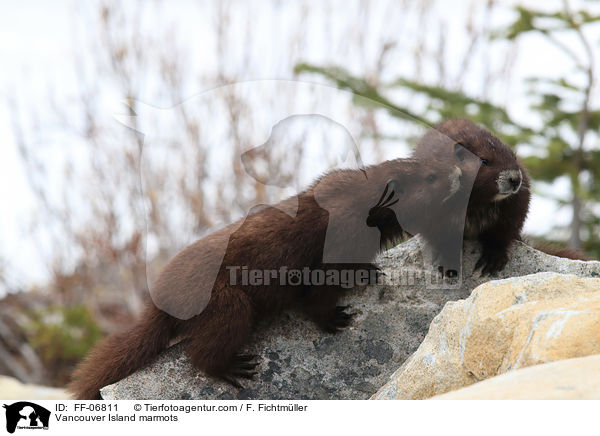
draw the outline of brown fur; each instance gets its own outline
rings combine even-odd
[[[148,363],[176,337],[187,338],[186,352],[195,366],[206,373],[239,386],[236,378],[252,378],[256,364],[253,357],[238,354],[242,346],[247,343],[258,320],[292,306],[302,306],[323,330],[334,332],[349,325],[352,315],[336,304],[344,289],[339,286],[283,286],[278,282],[258,286],[242,285],[240,276],[235,285],[231,284],[229,266],[246,266],[250,269],[270,270],[285,266],[290,269],[315,268],[359,269],[378,270],[371,262],[382,245],[402,235],[405,225],[414,233],[423,225],[429,225],[436,220],[431,209],[448,197],[450,183],[445,167],[429,164],[425,167],[415,160],[393,160],[363,170],[339,170],[324,176],[304,192],[277,205],[258,208],[243,221],[216,232],[189,246],[172,259],[159,276],[152,292],[172,295],[181,304],[194,304],[194,299],[201,298],[198,284],[208,281],[203,268],[215,256],[218,244],[227,243],[227,248],[206,307],[202,312],[186,320],[177,319],[151,305],[138,322],[129,331],[110,336],[97,345],[75,371],[69,390],[79,399],[98,399],[100,387],[120,380]],[[283,211],[296,211],[294,218]],[[374,227],[378,239],[373,242]]]
[[[534,248],[547,254],[558,257],[566,258],[574,260],[588,261],[593,259],[585,255],[585,253],[578,249],[563,246],[559,244],[553,243],[541,242],[532,244]]]
[[[445,161],[449,165],[463,165],[462,156],[456,154],[457,145],[461,145],[481,160],[481,166],[477,170],[468,205],[464,229],[451,229],[449,224],[439,227],[434,231],[424,232],[424,236],[435,244],[439,245],[445,234],[464,231],[464,238],[478,240],[482,247],[482,253],[476,267],[482,269],[482,274],[492,274],[504,268],[508,258],[508,249],[513,240],[519,240],[524,222],[527,215],[530,201],[530,185],[527,173],[512,150],[489,131],[466,119],[451,119],[441,123],[425,134],[416,147],[414,156],[425,161]],[[505,170],[519,170],[522,176],[520,190],[502,199],[496,199],[499,193],[498,177]],[[452,264],[456,264],[455,259],[445,259]],[[463,168],[465,173],[469,173],[470,168]]]

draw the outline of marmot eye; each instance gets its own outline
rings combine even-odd
[[[481,164],[484,165],[486,165],[486,167],[489,163],[490,162],[486,159],[481,158],[483,159],[481,159]]]
[[[426,180],[427,180],[428,183],[432,183],[437,180],[437,175],[433,174],[429,174],[431,175],[428,175]]]

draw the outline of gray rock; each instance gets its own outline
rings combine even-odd
[[[402,363],[417,349],[427,333],[432,319],[439,313],[446,302],[466,298],[477,285],[493,279],[521,276],[543,271],[569,273],[584,277],[600,277],[600,262],[584,262],[558,258],[544,254],[522,243],[516,243],[511,250],[511,259],[506,267],[498,276],[484,277],[472,272],[479,254],[477,244],[466,242],[463,257],[463,273],[457,276],[462,278],[440,280],[433,270],[424,268],[423,242],[417,237],[381,254],[378,262],[386,274],[384,284],[349,291],[343,304],[350,304],[357,314],[350,328],[335,335],[322,332],[302,313],[284,313],[268,325],[260,325],[252,341],[243,352],[260,355],[259,375],[253,380],[243,380],[245,389],[240,390],[206,377],[203,373],[194,369],[185,356],[182,343],[165,351],[153,364],[118,382],[101,390],[104,399],[367,399],[379,389]]]

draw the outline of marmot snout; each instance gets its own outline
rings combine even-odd
[[[522,173],[520,169],[514,170],[505,170],[500,172],[497,182],[498,188],[498,194],[494,198],[495,201],[499,201],[519,192],[523,181]]]

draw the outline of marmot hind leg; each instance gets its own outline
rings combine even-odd
[[[256,361],[257,357],[252,355],[239,355],[239,350],[247,341],[252,331],[254,320],[254,311],[249,297],[241,290],[228,287],[216,291],[204,312],[197,316],[189,333],[189,340],[187,346],[187,353],[193,364],[210,376],[223,380],[238,388],[242,387],[236,379],[241,378],[251,379],[256,373],[255,368],[258,364]]]

